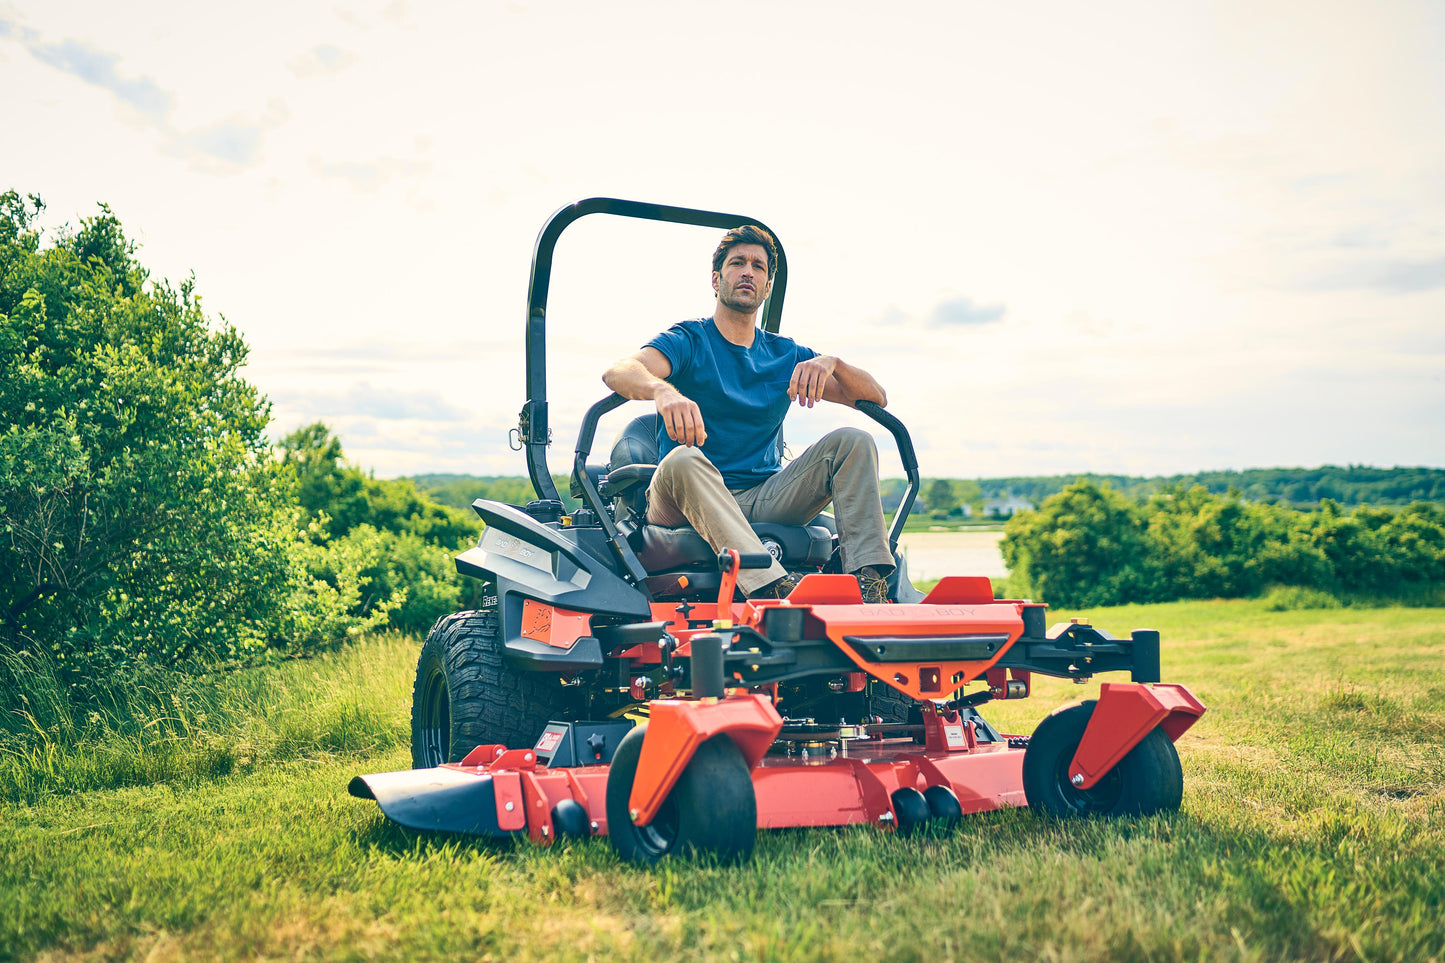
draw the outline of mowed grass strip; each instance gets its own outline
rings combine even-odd
[[[1260,602],[1177,603],[1084,613],[1115,634],[1146,625],[1163,631],[1165,679],[1188,684],[1211,710],[1179,743],[1187,780],[1183,813],[1154,819],[1063,824],[1015,811],[969,818],[956,833],[905,840],[876,829],[763,833],[753,863],[733,868],[679,860],[647,872],[618,863],[605,839],[547,849],[410,833],[385,822],[374,804],[346,797],[344,784],[353,773],[406,767],[406,701],[416,644],[373,639],[332,664],[289,666],[284,678],[291,712],[325,718],[350,680],[364,683],[355,712],[383,717],[394,734],[378,750],[340,745],[314,724],[315,745],[263,751],[230,772],[175,771],[158,785],[13,796],[0,813],[0,958],[653,960],[663,958],[798,960],[1441,960],[1445,952],[1445,665],[1445,611],[1388,609],[1271,613]],[[1028,732],[1053,707],[1097,690],[1046,679],[1030,699],[990,706],[989,718],[1007,731]],[[263,720],[288,718],[277,704],[229,723],[266,745]]]

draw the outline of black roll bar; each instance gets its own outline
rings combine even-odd
[[[534,252],[529,290],[526,330],[526,400],[519,416],[518,437],[525,450],[529,476],[539,499],[560,499],[548,467],[546,450],[550,440],[546,382],[546,310],[555,245],[563,231],[575,221],[589,214],[599,213],[728,230],[751,222],[772,232],[761,220],[739,215],[603,197],[582,199],[555,212],[539,233]],[[772,333],[778,332],[787,282],[787,258],[779,241],[778,257],[771,294],[765,308],[762,328]]]
[[[627,541],[619,532],[614,521],[603,504],[599,492],[587,473],[586,464],[600,418],[629,400],[614,392],[589,408],[580,428],[574,456],[572,481],[581,492],[582,501],[596,516],[613,551],[635,584],[642,586],[647,572]]]
[[[858,400],[856,404],[857,409],[887,429],[895,440],[908,480],[908,486],[896,512],[888,535],[890,550],[896,554],[898,541],[920,487],[920,481],[917,459],[909,433],[901,421],[876,403],[866,400]]]

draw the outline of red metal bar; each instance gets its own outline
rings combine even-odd
[[[650,703],[649,720],[629,801],[634,823],[644,826],[649,824],[701,743],[715,735],[726,734],[737,744],[750,768],[756,766],[776,737],[782,726],[782,720],[766,696],[740,693],[721,700],[655,700]]]
[[[1174,741],[1204,713],[1205,707],[1183,685],[1173,684],[1114,683],[1102,683],[1099,699],[1069,767],[1070,780],[1081,789],[1089,789],[1115,766],[1158,725]]]

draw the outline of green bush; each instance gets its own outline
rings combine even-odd
[[[42,207],[33,197],[28,205],[12,192],[0,197],[0,405],[11,419],[0,439],[0,505],[4,515],[0,595],[7,644],[46,651],[65,675],[83,674],[139,659],[173,665],[193,656],[234,657],[264,644],[290,596],[289,544],[294,541],[294,518],[284,474],[270,457],[263,433],[270,411],[261,395],[236,375],[247,354],[239,334],[227,324],[209,324],[190,280],[176,288],[151,282],[108,209],[44,250],[31,223]]]
[[[33,224],[43,205],[10,192],[0,195],[0,407],[10,417],[0,437],[0,661],[0,705],[7,709],[36,694],[52,676],[65,690],[67,706],[102,691],[102,680],[145,675],[153,668],[179,668],[249,659],[272,647],[305,650],[346,637],[370,623],[347,604],[363,574],[349,559],[332,560],[330,584],[308,577],[312,540],[302,531],[293,470],[274,458],[264,435],[270,404],[238,374],[248,349],[233,326],[207,319],[191,279],[177,287],[152,281],[108,208],[47,244]]]
[[[298,429],[284,438],[280,445],[282,463],[296,473],[298,503],[314,519],[325,518],[321,524],[328,535],[341,537],[361,524],[400,534],[413,534],[435,545],[454,546],[475,540],[482,525],[471,510],[445,505],[423,493],[408,479],[378,480],[344,461],[341,442],[324,424],[317,422]]]
[[[1005,537],[1000,545],[1005,562],[1024,584],[1012,583],[1010,589],[1063,604],[1083,606],[1112,604],[1121,599],[1135,600],[1147,595],[1152,578],[1147,525],[1138,505],[1110,489],[1080,481],[1047,500],[1038,510],[1017,513],[1005,524]]]
[[[301,507],[312,519],[308,530],[315,549],[308,557],[311,576],[342,591],[343,570],[359,579],[344,590],[349,613],[370,623],[382,612],[392,627],[402,631],[424,632],[442,615],[479,604],[480,582],[458,576],[452,558],[457,551],[474,544],[482,525],[472,512],[441,504],[419,490],[410,479],[376,480],[345,461],[341,443],[324,424],[314,423],[289,434],[281,443],[281,462],[296,474]]]
[[[1243,500],[1235,495],[1214,495],[1199,486],[1170,488],[1147,498],[1135,499],[1082,479],[1049,498],[1035,511],[1020,513],[1007,523],[1001,549],[1011,570],[1009,595],[1034,596],[1060,605],[1087,606],[1199,598],[1271,596],[1283,607],[1373,600],[1435,605],[1445,592],[1445,508],[1424,502],[1396,510],[1365,507],[1347,513],[1327,499],[1317,513]]]

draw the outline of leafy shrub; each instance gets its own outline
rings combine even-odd
[[[344,461],[341,441],[321,422],[308,424],[286,436],[280,445],[282,463],[296,473],[298,502],[311,518],[318,520],[328,535],[341,537],[361,524],[396,533],[413,534],[433,544],[451,546],[474,540],[482,526],[469,508],[452,508],[422,493],[410,479],[378,480]]]
[[[1110,489],[1080,481],[1049,499],[1036,511],[1016,513],[1006,524],[1001,549],[1006,564],[1032,589],[1026,592],[1064,604],[1083,606],[1113,604],[1123,600],[1146,601],[1151,578],[1146,523],[1137,505]]]
[[[4,515],[0,595],[7,644],[43,650],[66,676],[84,675],[136,660],[175,664],[194,656],[234,657],[265,645],[291,595],[290,545],[295,541],[295,516],[285,475],[270,457],[263,433],[270,410],[255,388],[236,375],[248,352],[235,328],[207,321],[190,280],[178,287],[152,282],[108,209],[44,250],[31,222],[42,206],[36,198],[25,204],[14,192],[0,196],[0,405],[11,417],[0,439],[0,507]]]
[[[482,525],[472,512],[440,504],[417,489],[412,480],[377,480],[345,462],[341,442],[322,424],[314,423],[289,434],[281,443],[282,463],[297,475],[300,505],[311,517],[309,536],[323,550],[310,556],[309,568],[313,577],[341,591],[341,566],[360,580],[345,591],[351,616],[373,623],[379,611],[385,613],[391,625],[401,631],[423,632],[442,615],[478,604],[481,583],[458,576],[452,558],[455,552],[474,543]]]
[[[0,686],[8,702],[42,696],[50,678],[66,689],[66,704],[99,696],[105,679],[140,678],[156,667],[180,668],[250,659],[272,647],[301,652],[342,639],[385,618],[352,611],[364,579],[359,560],[339,555],[326,563],[329,581],[310,577],[317,549],[300,522],[294,471],[274,458],[264,435],[270,404],[238,374],[248,349],[234,327],[207,319],[191,279],[177,287],[152,281],[108,208],[46,245],[33,223],[43,205],[10,192],[0,195],[0,405],[10,422],[0,433],[0,655]]]
[[[1171,488],[1145,499],[1133,499],[1082,479],[1046,500],[1036,511],[1020,513],[1008,522],[1001,548],[1011,571],[1008,594],[1039,597],[1059,605],[1082,606],[1221,597],[1254,597],[1271,591],[1273,603],[1284,607],[1323,606],[1347,601],[1388,600],[1414,604],[1437,604],[1445,593],[1445,508],[1423,502],[1400,509],[1360,508],[1346,513],[1327,499],[1318,512],[1305,512],[1278,505],[1247,502],[1234,495],[1214,495],[1199,486]]]

